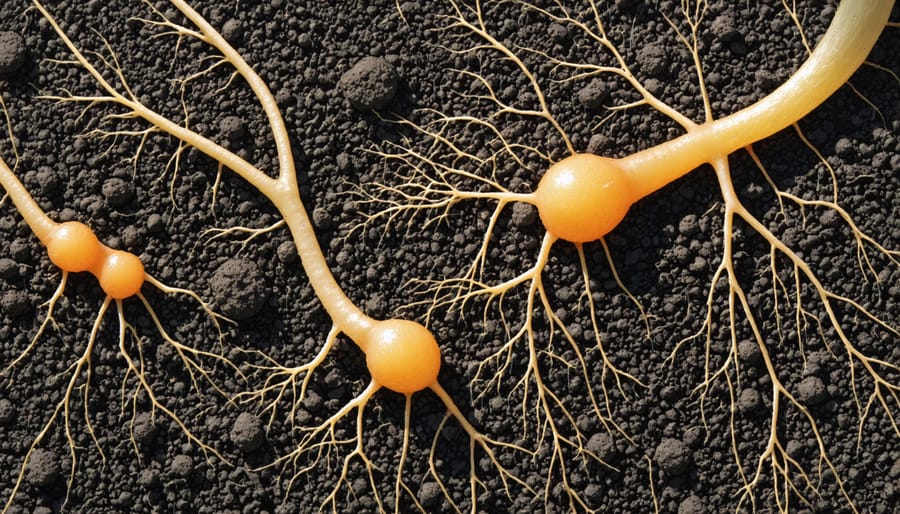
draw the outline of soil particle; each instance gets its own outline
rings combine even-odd
[[[222,35],[228,43],[234,46],[238,45],[243,42],[244,30],[242,25],[238,20],[230,19],[223,24],[222,29]]]
[[[684,431],[683,438],[684,443],[691,449],[698,449],[704,444],[705,438],[705,430],[700,427],[690,427]]]
[[[697,215],[693,214],[687,214],[679,223],[678,230],[681,235],[685,236],[690,237],[694,235],[699,231],[698,220]]]
[[[640,65],[643,72],[648,75],[657,77],[665,75],[671,64],[671,58],[666,52],[665,48],[653,44],[642,47],[637,53],[637,60]]]
[[[441,489],[438,484],[434,482],[426,482],[420,487],[418,494],[418,498],[423,507],[430,509],[438,508],[442,495]]]
[[[757,343],[749,340],[744,340],[739,343],[738,348],[738,353],[740,360],[752,365],[756,365],[762,362],[762,353]]]
[[[762,399],[760,393],[754,389],[745,389],[741,391],[737,404],[738,410],[743,413],[751,413],[762,407]]]
[[[19,290],[9,290],[4,292],[0,298],[0,310],[11,317],[15,317],[22,316],[32,311],[32,305],[27,293]]]
[[[14,239],[9,246],[9,253],[12,257],[12,258],[21,263],[30,263],[32,260],[32,245],[26,239]]]
[[[312,413],[316,413],[323,406],[324,402],[322,398],[319,394],[314,391],[307,391],[307,395],[304,402],[304,406],[306,410]]]
[[[768,70],[762,69],[758,69],[754,74],[755,79],[758,84],[760,89],[767,91],[772,89],[777,86],[777,77],[773,73]]]
[[[601,499],[604,493],[603,488],[596,484],[588,484],[585,488],[585,497],[592,501],[597,501]]]
[[[242,412],[235,420],[229,435],[231,440],[242,452],[247,453],[251,452],[259,448],[264,441],[265,435],[262,424],[258,417],[246,412]]]
[[[379,318],[384,316],[387,310],[387,302],[382,294],[377,293],[365,302],[365,312],[369,313],[372,316]]]
[[[48,194],[55,192],[59,189],[60,181],[58,173],[52,167],[43,166],[38,169],[35,175],[35,181],[43,194]]]
[[[171,463],[170,468],[173,473],[181,477],[186,478],[190,476],[194,469],[193,460],[190,456],[181,454],[174,457]]]
[[[365,57],[358,62],[340,78],[337,86],[353,107],[360,110],[381,109],[388,105],[395,95],[399,82],[399,76],[395,68],[383,58],[375,57]]]
[[[152,233],[158,233],[163,231],[165,227],[165,221],[163,217],[156,213],[148,215],[146,223],[147,229]]]
[[[704,514],[706,510],[701,499],[694,495],[691,495],[680,503],[678,509],[678,514]]]
[[[900,457],[896,460],[895,460],[889,472],[889,478],[896,480],[900,478]]]
[[[143,243],[144,238],[143,237],[142,231],[135,226],[127,226],[122,231],[122,242],[126,248],[134,251],[138,249]]]
[[[159,472],[156,470],[147,468],[142,470],[141,471],[138,477],[138,483],[143,486],[149,489],[155,488],[159,486],[161,482]]]
[[[748,52],[747,44],[744,37],[736,27],[736,23],[732,15],[727,14],[718,17],[711,24],[710,28],[715,37],[729,49],[734,55],[744,55]]]
[[[284,241],[277,247],[276,254],[279,261],[280,262],[286,265],[291,265],[297,263],[299,260],[299,256],[297,253],[296,247],[293,241]]]
[[[15,416],[16,412],[15,410],[15,406],[12,402],[7,399],[0,399],[0,425],[5,425],[11,421]]]
[[[247,132],[246,124],[244,120],[236,116],[225,116],[219,124],[220,134],[231,142],[236,142],[246,136]]]
[[[132,434],[136,442],[140,444],[146,444],[156,435],[157,428],[150,413],[143,412],[145,413],[140,413],[135,416],[132,428]]]
[[[236,321],[246,321],[261,311],[268,298],[268,292],[265,286],[263,274],[255,263],[244,259],[229,259],[220,266],[211,279],[210,286],[215,302],[224,315]]]
[[[551,39],[555,42],[560,44],[565,43],[569,39],[569,35],[567,27],[564,24],[555,23],[548,28],[548,33]]]
[[[688,263],[691,259],[691,254],[690,249],[682,245],[678,245],[673,247],[671,252],[674,259],[678,264],[683,265]]]
[[[900,154],[896,154],[891,157],[890,162],[890,166],[892,171],[896,173],[896,172],[900,172]]]
[[[39,487],[44,487],[52,484],[59,478],[61,471],[60,461],[57,455],[51,451],[42,449],[36,449],[32,455],[26,468],[25,477],[28,482]]]
[[[803,376],[817,376],[821,377],[827,368],[827,364],[829,361],[829,353],[818,351],[810,354],[807,359],[806,366],[803,371]]]
[[[587,444],[587,449],[596,455],[606,463],[611,464],[618,458],[618,451],[614,441],[608,433],[602,432],[592,435]]]
[[[319,207],[313,209],[312,216],[312,220],[315,227],[320,230],[326,230],[332,227],[332,217],[326,209]]]
[[[601,80],[595,79],[590,82],[578,91],[576,95],[578,103],[588,110],[600,110],[609,99],[609,92],[605,83]]]
[[[275,507],[275,514],[292,514],[301,511],[294,502],[286,501],[279,505]]]
[[[835,144],[835,153],[846,162],[850,162],[854,161],[857,154],[856,145],[848,138],[839,138]]]
[[[25,40],[20,34],[9,31],[4,31],[0,33],[0,76],[10,75],[20,69],[27,58],[27,50]]]
[[[587,148],[588,152],[598,155],[604,155],[610,146],[610,138],[604,134],[596,133],[590,137]]]
[[[134,186],[128,182],[120,178],[110,178],[103,183],[102,190],[103,196],[111,207],[123,207],[134,199],[135,195]]]
[[[10,281],[14,280],[18,278],[20,274],[19,273],[18,264],[14,260],[7,258],[0,258],[0,279]]]
[[[527,228],[534,225],[538,218],[538,212],[532,205],[520,202],[513,205],[512,210],[511,222],[515,227],[522,228]]]
[[[740,32],[735,27],[735,18],[730,14],[722,14],[713,21],[710,28],[716,38],[726,43],[732,42],[741,38]]]
[[[820,378],[812,376],[801,381],[797,388],[797,396],[799,400],[805,404],[814,406],[822,404],[828,397],[826,386]]]
[[[679,475],[688,472],[694,463],[690,449],[681,441],[676,439],[668,438],[663,440],[657,447],[655,453],[655,458],[658,462],[663,472],[670,477]]]
[[[665,386],[660,389],[659,394],[662,399],[666,401],[671,403],[676,401],[680,398],[682,393],[677,387],[671,386]]]

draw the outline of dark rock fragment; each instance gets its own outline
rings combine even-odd
[[[585,109],[592,110],[600,110],[609,99],[610,94],[606,84],[602,81],[595,79],[590,82],[577,92],[576,96],[578,101]]]
[[[193,459],[187,455],[181,454],[174,457],[171,463],[170,469],[174,474],[183,478],[186,478],[190,476],[194,469]]]
[[[220,121],[219,128],[222,135],[230,142],[236,142],[245,137],[247,133],[246,124],[243,119],[236,116],[227,116]]]

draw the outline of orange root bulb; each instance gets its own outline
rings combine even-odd
[[[362,347],[366,355],[367,366],[375,383],[399,393],[409,394],[425,389],[436,382],[441,363],[441,353],[433,334],[421,324],[409,320],[392,319],[378,322],[371,330]]]
[[[51,262],[66,272],[80,272],[87,271],[97,277],[104,292],[112,298],[117,300],[127,298],[138,293],[145,279],[144,267],[139,258],[132,253],[119,250],[114,250],[101,243],[91,228],[81,222],[71,221],[58,224],[52,233],[47,243],[47,250]]]
[[[600,239],[620,223],[636,199],[627,177],[613,159],[584,153],[572,155],[552,165],[541,179],[535,192],[535,204],[542,222],[547,230],[557,237],[575,243],[583,243]]]
[[[67,272],[79,272],[93,270],[103,258],[104,248],[92,230],[85,224],[75,221],[60,223],[52,233],[47,245],[48,254],[52,263]]]
[[[104,292],[114,299],[122,299],[130,297],[138,293],[143,285],[145,276],[143,264],[137,256],[129,252],[114,250],[107,253],[96,275]]]

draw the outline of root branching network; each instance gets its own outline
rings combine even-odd
[[[134,254],[110,249],[84,223],[52,221],[19,181],[19,153],[8,114],[9,140],[0,172],[6,196],[44,246],[62,277],[28,343],[3,371],[12,380],[52,329],[79,350],[65,372],[69,379],[23,455],[2,512],[14,505],[32,455],[60,431],[71,460],[67,492],[77,478],[80,428],[106,460],[90,416],[91,359],[105,339],[102,321],[115,303],[119,329],[112,339],[124,364],[120,406],[133,425],[143,405],[173,422],[190,444],[223,465],[233,465],[223,452],[196,435],[191,422],[158,397],[159,369],[146,357],[148,344],[171,347],[196,393],[209,388],[232,407],[256,411],[270,432],[282,430],[295,436],[292,447],[257,470],[277,473],[286,499],[324,473],[315,501],[324,510],[340,512],[353,500],[367,496],[379,511],[426,510],[419,487],[426,481],[438,488],[445,510],[478,512],[485,498],[517,508],[561,506],[575,512],[601,510],[609,505],[586,491],[584,474],[630,474],[644,481],[643,510],[661,510],[659,456],[634,407],[667,380],[690,383],[706,438],[731,452],[735,494],[727,508],[788,511],[798,504],[812,505],[819,497],[838,498],[853,512],[860,511],[847,478],[846,455],[835,454],[834,429],[797,385],[809,352],[822,352],[842,375],[843,397],[854,410],[858,449],[873,430],[888,426],[892,440],[900,439],[900,367],[886,342],[900,340],[899,324],[886,299],[900,269],[900,254],[888,228],[867,223],[845,198],[842,169],[807,137],[804,117],[844,84],[869,53],[892,8],[887,0],[844,0],[818,45],[810,44],[796,3],[778,4],[778,18],[796,29],[803,65],[783,86],[747,105],[729,107],[709,78],[711,6],[704,0],[662,3],[630,17],[603,2],[441,1],[435,27],[408,27],[428,34],[455,65],[450,83],[463,85],[442,108],[426,107],[402,116],[383,110],[377,120],[401,136],[359,150],[382,170],[370,181],[347,185],[357,210],[341,237],[381,234],[388,239],[457,229],[460,215],[482,220],[468,261],[408,279],[404,294],[414,298],[402,312],[420,319],[374,319],[362,311],[335,280],[304,206],[288,126],[266,81],[202,14],[182,0],[171,0],[172,10],[145,0],[146,16],[129,19],[145,35],[171,42],[175,57],[169,69],[174,102],[156,107],[135,85],[143,79],[98,28],[99,51],[85,50],[42,2],[33,1],[47,34],[63,44],[43,64],[87,77],[85,92],[63,83],[39,96],[63,109],[79,109],[87,138],[134,145],[129,165],[139,175],[147,146],[160,139],[175,143],[165,174],[172,210],[182,209],[176,188],[187,152],[200,152],[215,161],[209,168],[212,218],[220,214],[224,172],[231,172],[271,202],[279,217],[274,222],[216,227],[198,235],[205,244],[240,236],[242,251],[287,229],[331,328],[310,354],[276,358],[259,349],[237,349],[247,364],[229,359],[230,330],[241,330],[204,300],[200,284],[174,288],[153,277]],[[679,312],[660,313],[660,299],[640,288],[609,234],[652,200],[665,197],[668,185],[702,165],[709,165],[719,189],[718,202],[695,209],[716,228],[704,291]],[[249,89],[265,116],[276,159],[258,163],[204,132],[190,116],[195,84],[216,82],[215,96]],[[367,373],[347,378],[347,384],[366,383],[317,422],[298,416],[345,338],[365,357]],[[53,316],[72,272],[94,273],[106,295],[84,341],[72,341]],[[487,331],[470,369],[454,370],[470,391],[445,389],[438,377],[448,344],[434,327],[452,318]],[[208,349],[189,346],[156,312],[141,286],[191,300],[218,336]],[[656,23],[687,87],[670,88],[652,76],[625,21]],[[813,187],[787,183],[767,168],[768,154],[752,146],[785,128],[798,153],[812,157]],[[391,460],[375,450],[373,397],[383,392],[403,395],[403,425]],[[616,129],[663,126],[627,151],[601,157],[586,146],[592,135],[616,137]],[[769,389],[762,440],[739,404],[742,393],[763,383]],[[415,393],[427,390],[442,412],[430,425],[430,443],[417,444]],[[571,106],[576,90],[599,83],[614,88],[582,113]],[[866,286],[848,289],[816,254],[857,264],[845,274]],[[138,300],[155,330],[147,335],[126,320],[124,302]],[[795,237],[825,220],[842,248],[821,248],[817,239]],[[467,413],[490,407],[516,422],[478,426]],[[614,460],[597,450],[598,434],[624,449],[629,457]],[[224,369],[244,381],[242,391],[225,391],[213,378]],[[611,305],[636,336],[623,341],[612,328]],[[786,443],[800,436],[812,441],[812,455],[796,456]],[[880,106],[854,87],[854,102],[885,120]],[[622,357],[626,347],[647,356],[647,347],[663,356],[646,364]],[[517,226],[534,245],[504,245]],[[438,456],[465,460],[464,473]],[[188,66],[178,59],[189,52],[203,59]],[[869,63],[877,72],[896,77],[886,66]],[[509,223],[508,219],[532,216],[533,222]],[[686,338],[670,329],[691,326]],[[414,23],[399,4],[396,15]],[[759,194],[746,198],[748,181]],[[86,247],[95,258],[78,260]],[[448,440],[466,447],[445,449]]]

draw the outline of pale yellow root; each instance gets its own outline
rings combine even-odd
[[[226,229],[216,228],[206,230],[201,233],[197,244],[201,244],[200,241],[210,242],[217,239],[230,237],[236,235],[244,235],[240,242],[240,249],[243,250],[256,238],[275,231],[284,226],[284,221],[280,220],[267,227],[261,228],[253,228],[240,226],[230,227]]]
[[[62,272],[62,276],[59,285],[49,300],[45,302],[42,306],[48,309],[41,324],[27,347],[11,362],[4,368],[0,375],[10,374],[14,367],[15,367],[29,355],[36,345],[41,336],[45,331],[47,327],[51,325],[57,329],[57,324],[53,317],[53,311],[59,299],[63,296],[68,277],[68,272]],[[10,383],[14,379],[10,376]]]
[[[284,366],[262,352],[254,352],[263,358],[268,364],[253,366],[260,372],[265,374],[265,379],[261,387],[248,391],[241,392],[236,395],[234,400],[239,403],[255,405],[261,413],[268,413],[268,421],[267,425],[270,429],[278,417],[279,411],[279,405],[282,401],[292,397],[291,407],[287,414],[290,420],[291,428],[295,428],[295,422],[298,408],[302,406],[314,372],[326,359],[333,347],[340,333],[336,326],[332,326],[324,343],[314,358],[304,364],[296,366]],[[300,380],[299,391],[296,389]]]
[[[290,453],[280,457],[263,468],[280,467],[282,476],[286,474],[291,477],[287,483],[285,495],[289,494],[298,478],[318,467],[323,459],[328,470],[336,462],[341,461],[341,470],[331,491],[322,503],[320,509],[330,504],[334,513],[340,512],[337,502],[337,496],[343,485],[351,486],[348,479],[349,466],[356,457],[365,465],[371,490],[380,512],[385,512],[375,476],[376,466],[365,453],[364,444],[365,439],[363,417],[365,407],[380,387],[371,381],[366,389],[354,398],[321,424],[311,428],[307,427],[301,428],[303,436],[296,448]],[[355,410],[355,436],[347,440],[338,438],[336,433],[337,425],[350,415]],[[337,453],[340,449],[352,445],[352,450],[341,458]]]
[[[451,507],[460,514],[461,510],[449,492],[436,467],[434,457],[436,450],[437,441],[446,423],[450,418],[454,418],[466,433],[469,439],[470,498],[471,506],[470,512],[474,514],[479,511],[477,500],[480,488],[485,490],[486,486],[478,477],[477,472],[476,449],[480,448],[487,456],[498,473],[504,486],[504,492],[511,501],[514,499],[513,485],[519,487],[533,495],[537,495],[536,491],[524,481],[514,475],[501,464],[494,449],[501,449],[523,454],[523,457],[534,457],[536,453],[515,444],[498,441],[485,436],[472,425],[443,387],[436,383],[431,386],[431,390],[438,396],[448,411],[436,430],[432,443],[429,459],[429,470]]]
[[[126,361],[127,369],[122,383],[123,413],[125,405],[125,389],[129,376],[133,376],[137,384],[131,396],[132,410],[131,429],[133,434],[134,415],[137,407],[138,395],[142,391],[146,394],[151,403],[151,414],[158,410],[175,423],[190,443],[198,448],[209,458],[210,454],[226,464],[230,464],[228,460],[214,448],[203,441],[192,432],[184,421],[172,410],[159,401],[145,373],[145,367],[142,352],[136,360],[129,351],[126,345],[127,333],[131,331],[140,353],[141,343],[139,337],[131,326],[125,320],[121,300],[117,300],[117,305],[119,324],[118,347],[120,356]],[[138,446],[132,435],[132,443],[138,452]]]
[[[153,126],[142,136],[156,131],[166,133],[180,141],[174,164],[177,170],[177,155],[191,145],[219,162],[213,193],[217,191],[222,170],[227,167],[239,175],[269,198],[282,215],[283,221],[268,229],[230,228],[218,233],[223,236],[242,232],[254,237],[284,225],[290,229],[303,265],[318,296],[333,320],[334,325],[324,345],[313,359],[299,366],[285,366],[264,355],[258,354],[267,362],[256,369],[268,374],[261,387],[238,395],[234,401],[257,403],[264,412],[269,412],[269,425],[274,421],[280,402],[292,396],[291,418],[303,400],[313,374],[329,354],[338,335],[342,333],[361,346],[375,321],[363,314],[344,294],[331,275],[300,200],[293,158],[283,120],[266,85],[235,50],[197,13],[181,0],[171,1],[196,27],[197,31],[168,20],[159,10],[153,9],[159,20],[142,20],[181,40],[185,38],[198,40],[209,45],[222,54],[222,59],[216,58],[206,71],[188,77],[181,82],[183,94],[185,85],[227,62],[236,69],[233,78],[239,75],[247,82],[259,100],[269,120],[279,157],[277,176],[273,179],[235,154],[190,129],[186,119],[177,124],[140,103],[125,84],[124,75],[115,58],[102,60],[120,79],[121,89],[106,81],[103,75],[73,43],[39,2],[34,3],[74,56],[74,63],[89,73],[104,92],[103,96],[81,97],[67,95],[51,97],[59,102],[116,105],[124,109],[123,117],[142,118]],[[342,448],[353,446],[348,454],[343,456],[340,474],[333,489],[321,506],[331,505],[332,511],[339,511],[339,493],[348,481],[351,463],[359,459],[364,464],[379,510],[385,510],[376,482],[374,465],[364,451],[363,417],[366,404],[380,387],[374,383],[316,428],[301,429],[305,434],[295,450],[271,464],[292,475],[287,485],[288,491],[298,477],[313,470],[323,461],[331,461]],[[356,437],[342,441],[336,435],[336,425],[349,416],[356,409]],[[403,461],[409,446],[407,429],[402,449],[395,490],[409,493],[416,507],[422,508],[403,479]],[[175,346],[189,370],[201,370],[194,362],[197,356],[212,357],[200,351]],[[406,427],[410,421],[410,403],[407,402]],[[162,337],[172,345],[171,338],[161,330]],[[139,368],[132,365],[132,370],[140,379]],[[109,135],[137,135],[119,131]],[[487,440],[481,437],[480,444],[487,447]],[[115,55],[108,46],[107,53]]]
[[[55,406],[51,415],[33,440],[25,454],[14,486],[1,512],[5,513],[11,506],[15,496],[22,484],[27,466],[33,453],[48,435],[61,416],[70,457],[70,470],[67,486],[66,502],[74,482],[78,456],[70,415],[73,394],[79,389],[82,399],[82,418],[88,433],[104,463],[105,454],[98,440],[89,416],[90,389],[92,373],[91,356],[99,335],[103,319],[113,299],[107,297],[96,315],[86,346],[80,357],[67,368],[70,377],[62,398]],[[125,320],[122,300],[115,300],[119,326],[119,352],[127,364],[127,368],[123,376],[121,393],[123,413],[127,404],[126,389],[129,377],[133,376],[139,383],[131,395],[132,411],[131,423],[132,429],[137,410],[137,396],[142,390],[150,399],[152,412],[161,411],[177,425],[191,443],[195,444],[206,454],[212,454],[224,462],[228,462],[219,452],[195,436],[176,413],[159,402],[146,376],[144,358],[142,353],[135,359],[126,347],[127,333],[131,333],[135,345],[141,353],[142,339],[134,328]],[[156,326],[158,334],[176,351],[189,374],[194,390],[198,393],[202,392],[197,379],[197,373],[224,397],[228,395],[212,381],[208,371],[196,360],[201,357],[224,363],[239,377],[243,377],[242,371],[222,355],[208,351],[195,349],[177,341],[168,334],[145,297],[140,293],[139,297]],[[64,272],[60,284],[51,298],[46,304],[48,312],[29,344],[4,370],[4,374],[9,373],[26,359],[36,345],[48,325],[55,324],[52,316],[53,308],[63,295],[69,274]],[[191,291],[166,286],[154,279],[148,278],[151,283],[169,294],[186,294],[199,301],[218,328],[218,319],[223,318],[216,314]],[[140,457],[139,447],[132,434],[131,440],[136,453]]]
[[[769,353],[768,344],[734,268],[733,229],[734,218],[739,217],[764,238],[771,247],[771,272],[774,278],[772,294],[777,306],[779,295],[795,299],[795,322],[799,328],[811,314],[803,306],[801,300],[801,282],[806,281],[812,286],[825,312],[825,322],[834,329],[839,343],[845,351],[853,395],[859,414],[859,441],[871,407],[876,402],[882,407],[896,434],[900,438],[896,417],[888,402],[889,397],[896,404],[900,404],[900,382],[890,378],[900,372],[900,366],[865,354],[849,339],[835,310],[835,304],[842,303],[852,308],[856,313],[896,337],[900,337],[899,331],[852,299],[829,291],[805,261],[750,213],[741,203],[733,189],[727,162],[721,158],[714,166],[725,198],[723,231],[725,235],[722,260],[711,281],[706,306],[706,316],[700,329],[695,335],[678,343],[667,360],[674,363],[677,353],[683,344],[695,338],[705,339],[706,352],[705,379],[696,389],[700,394],[701,418],[706,425],[705,402],[715,380],[724,378],[728,386],[732,408],[730,427],[733,453],[744,485],[737,507],[749,502],[756,511],[756,489],[763,478],[766,467],[770,467],[776,506],[780,512],[789,512],[791,496],[798,498],[804,503],[809,503],[809,495],[817,495],[822,477],[823,466],[829,470],[848,507],[853,511],[857,509],[831,457],[818,423],[809,410],[784,383]],[[761,353],[772,388],[772,407],[768,441],[749,478],[745,472],[741,455],[738,449],[739,439],[734,423],[735,389],[732,376],[739,377],[737,311],[742,311]],[[788,455],[779,438],[782,399],[795,408],[807,424],[818,449],[818,480],[814,480],[797,460]],[[713,369],[710,358],[713,343],[712,328],[715,323],[713,312],[717,285],[724,278],[728,284],[728,324],[731,336],[727,357],[719,367]],[[888,250],[860,231],[843,209],[833,202],[805,201],[775,188],[779,198],[796,202],[800,207],[814,205],[832,209],[839,213],[851,229],[860,252],[866,256],[865,246],[869,244],[897,266],[896,253]],[[796,284],[795,292],[791,294],[779,277],[776,268],[775,254],[781,254],[792,263]],[[871,380],[873,389],[864,407],[857,390],[856,365],[861,366]],[[868,258],[860,258],[860,270],[875,272]],[[776,314],[779,335],[782,340],[780,313]],[[798,335],[799,350],[803,352],[803,335]]]
[[[112,300],[107,298],[102,305],[94,321],[86,347],[78,359],[69,366],[64,373],[70,373],[68,382],[62,397],[56,404],[47,421],[32,441],[23,458],[18,475],[10,493],[3,507],[0,511],[5,514],[12,505],[16,494],[23,483],[27,467],[34,452],[40,444],[51,432],[62,412],[65,438],[67,442],[70,461],[70,470],[66,488],[66,494],[64,505],[68,502],[68,498],[73,484],[77,465],[77,450],[78,446],[72,433],[70,414],[70,408],[73,394],[81,381],[82,372],[87,374],[81,391],[84,408],[84,420],[89,433],[104,462],[106,457],[100,446],[88,417],[89,383],[91,365],[90,360],[102,320]]]
[[[724,200],[724,254],[711,280],[704,321],[694,337],[678,342],[669,358],[672,363],[683,343],[705,338],[705,380],[699,385],[701,417],[706,422],[706,401],[715,380],[726,379],[734,414],[734,380],[740,380],[737,342],[739,310],[754,330],[756,343],[765,351],[767,336],[760,333],[734,266],[733,232],[735,215],[770,243],[774,299],[794,297],[794,321],[799,327],[811,322],[832,328],[844,351],[859,415],[859,440],[872,407],[879,404],[897,435],[898,365],[863,353],[843,330],[853,321],[837,311],[854,311],[855,317],[894,337],[900,337],[897,326],[850,297],[830,291],[796,249],[787,246],[741,204],[733,188],[726,155],[795,123],[842,85],[869,51],[893,2],[853,0],[842,2],[831,28],[813,53],[800,26],[796,6],[782,1],[786,14],[798,28],[810,58],[787,83],[754,105],[721,119],[714,119],[700,56],[700,36],[707,10],[706,0],[680,2],[681,23],[662,15],[692,58],[703,105],[703,122],[693,121],[650,92],[629,68],[628,59],[611,40],[600,16],[606,5],[588,0],[585,15],[559,2],[545,8],[523,1],[510,2],[567,28],[593,43],[613,60],[613,65],[578,63],[554,57],[543,51],[503,42],[491,32],[486,11],[497,6],[488,2],[448,0],[449,14],[443,31],[453,37],[460,35],[460,43],[447,51],[473,60],[487,56],[500,59],[527,82],[532,106],[526,107],[504,100],[485,76],[466,70],[455,70],[483,93],[460,93],[461,97],[491,112],[483,118],[430,111],[415,113],[420,122],[402,118],[396,122],[413,135],[399,143],[389,143],[372,152],[382,157],[390,171],[378,181],[360,186],[354,193],[367,213],[349,232],[373,229],[377,223],[414,230],[449,221],[451,208],[472,200],[493,205],[479,249],[471,263],[455,278],[412,280],[413,289],[425,297],[413,306],[425,306],[429,320],[441,310],[465,310],[472,300],[484,300],[483,324],[497,312],[508,338],[477,367],[472,387],[487,381],[480,394],[499,384],[520,347],[529,355],[526,374],[514,385],[528,391],[530,380],[539,389],[538,405],[554,402],[553,391],[543,391],[538,355],[572,368],[586,367],[577,345],[549,304],[541,278],[554,237],[548,233],[532,267],[511,278],[493,282],[484,279],[490,241],[497,239],[497,221],[503,209],[513,202],[534,203],[529,195],[510,192],[497,177],[497,170],[523,164],[523,155],[551,164],[550,151],[505,138],[502,124],[506,118],[544,121],[571,154],[576,152],[563,126],[555,118],[540,80],[531,70],[528,58],[538,56],[555,66],[554,71],[569,73],[563,83],[611,74],[629,84],[641,99],[607,108],[612,114],[642,106],[651,108],[684,128],[686,135],[618,160],[641,198],[706,162],[714,164]],[[837,173],[797,127],[801,142],[820,158],[829,174],[829,200],[807,199],[778,189],[751,148],[747,148],[774,192],[782,213],[788,203],[798,207],[805,222],[807,210],[832,210],[852,232],[862,276],[878,281],[883,267],[900,265],[900,254],[861,229],[847,210],[840,206]],[[818,492],[818,484],[771,439],[750,479],[742,466],[733,420],[731,426],[733,450],[742,479],[741,504],[753,499],[765,463],[771,463],[776,484],[776,508],[785,512],[791,493],[803,499]],[[830,457],[816,420],[785,384],[774,362],[767,362],[775,405],[783,398],[801,414],[819,445],[820,465],[835,473],[835,483],[851,509],[856,509]],[[728,280],[729,354],[721,368],[712,365],[715,290],[721,280]],[[537,350],[532,326],[538,297],[549,326],[568,341],[578,362],[572,363]],[[519,286],[528,290],[522,325],[510,328],[503,300]],[[610,372],[624,397],[621,378],[640,384],[640,380],[612,364],[599,337],[594,344],[602,359],[604,378]],[[588,385],[595,414],[608,429],[618,427],[611,421],[612,411],[604,379],[598,400]],[[621,279],[605,242],[600,241],[619,289],[635,304],[650,335],[649,316]],[[600,334],[582,245],[577,247],[595,334]],[[800,299],[804,284],[811,286],[826,315],[821,322]],[[794,270],[795,285],[791,293],[778,275],[776,254],[788,259]],[[857,366],[864,370],[873,390],[865,402],[857,390]],[[470,131],[480,130],[489,141],[487,149],[465,147]],[[773,411],[771,436],[775,438],[780,413]],[[778,308],[774,315],[779,336],[784,321]],[[537,421],[551,411],[538,408]],[[798,339],[802,355],[805,340]],[[795,472],[802,483],[792,481]]]

